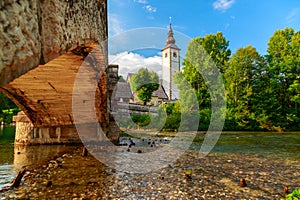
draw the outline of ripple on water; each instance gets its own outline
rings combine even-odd
[[[15,172],[13,172],[13,165],[5,164],[4,165],[0,165],[0,189],[4,189],[3,188],[10,185],[11,181],[14,177],[15,176]]]

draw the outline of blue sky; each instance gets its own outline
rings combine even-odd
[[[185,0],[187,1],[179,0],[108,0],[109,14],[109,34],[113,35],[130,29],[146,27],[159,27],[164,28],[168,26],[169,22],[169,16],[172,16],[173,26],[174,30],[181,32],[191,37],[204,36],[210,33],[215,33],[220,30],[230,42],[230,48],[234,51],[238,48],[243,47],[249,44],[253,45],[261,54],[265,54],[269,38],[273,35],[274,31],[288,27],[292,27],[298,31],[300,27],[300,0]]]
[[[172,16],[173,30],[184,34],[191,38],[221,31],[230,43],[230,48],[233,53],[239,48],[251,45],[255,47],[261,55],[266,54],[268,40],[276,30],[292,27],[297,31],[300,29],[300,0],[185,0],[187,1],[179,0],[108,0],[109,37],[134,29],[139,28],[150,27],[167,28],[169,23],[169,17]]]

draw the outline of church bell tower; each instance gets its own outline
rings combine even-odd
[[[162,52],[162,84],[169,99],[170,100],[174,100],[172,99],[178,98],[175,85],[174,86],[173,80],[173,76],[176,72],[180,71],[180,50],[175,43],[175,39],[174,39],[171,20],[170,19],[170,24],[168,34],[168,38],[167,38],[165,47],[161,50]]]

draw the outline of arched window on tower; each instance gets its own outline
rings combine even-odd
[[[177,53],[175,52],[173,52],[173,57],[176,58],[177,57]]]

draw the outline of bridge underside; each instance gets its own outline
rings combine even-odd
[[[56,137],[62,138],[64,133],[68,135],[72,141],[79,139],[74,126],[74,122],[72,106],[74,97],[80,96],[80,106],[76,106],[78,112],[82,113],[80,123],[100,123],[102,130],[108,132],[109,122],[107,103],[106,74],[105,62],[102,49],[95,44],[88,44],[90,45],[81,46],[72,51],[60,56],[44,65],[40,65],[36,68],[17,78],[5,85],[0,87],[0,90],[16,103],[30,120],[32,124],[31,137],[37,137],[39,142],[41,137],[47,138]],[[90,118],[90,113],[85,113],[91,111],[89,101],[93,102],[94,106],[92,114],[96,114],[97,118]],[[43,133],[36,133],[36,130],[42,130],[46,128],[46,135]],[[75,80],[77,89],[74,89]],[[23,116],[20,119],[24,124]],[[27,135],[25,143],[28,139]],[[56,128],[59,127],[59,132]],[[65,133],[61,132],[63,129]]]
[[[24,113],[16,117],[17,126],[16,139],[21,142],[28,143],[46,143],[61,142],[62,138],[79,141],[74,124],[78,124],[72,109],[76,98],[76,112],[80,119],[79,123],[98,123],[106,134],[115,134],[110,130],[113,126],[108,113],[107,92],[112,91],[113,85],[107,85],[105,65],[108,57],[102,53],[106,52],[107,28],[107,0],[70,0],[66,1],[56,0],[30,0],[26,1],[12,0],[0,1],[0,28],[0,44],[4,45],[0,53],[0,90],[20,107]],[[108,138],[117,140],[117,134]],[[104,44],[103,48],[98,48],[96,44]],[[91,118],[89,113],[93,113],[95,117]],[[77,76],[79,71],[82,71],[81,76]]]
[[[30,119],[35,127],[59,126],[64,125],[72,125],[74,121],[72,113],[72,103],[73,87],[79,68],[83,65],[84,57],[78,53],[69,52],[51,61],[44,65],[40,65],[36,68],[17,78],[5,86],[1,86],[1,90],[19,106]],[[101,86],[98,91],[90,91],[89,87],[84,85],[80,85],[80,90],[85,93],[94,93],[99,108],[97,112],[107,112],[107,108],[105,88],[106,82],[105,67],[104,58],[100,48],[97,51],[97,58],[99,62],[99,66],[90,66],[89,76],[91,85],[92,84],[98,85],[97,77],[102,77],[99,81]],[[89,49],[91,50],[97,45],[89,45],[88,48],[83,47],[82,49]],[[101,107],[99,101],[102,101]]]

